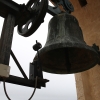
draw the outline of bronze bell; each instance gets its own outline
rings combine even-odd
[[[39,51],[41,64],[42,66],[43,71],[51,73],[60,74],[75,73],[84,71],[90,68],[91,68],[96,65],[99,59],[98,55],[95,50],[91,47],[87,45],[86,44],[83,38],[82,31],[76,18],[73,16],[66,13],[65,13],[54,16],[51,20],[50,19],[48,30],[48,34],[47,41],[44,47]],[[37,56],[35,56],[34,60],[38,59],[37,58]]]

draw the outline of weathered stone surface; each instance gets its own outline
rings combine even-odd
[[[84,40],[85,40],[88,45],[93,45],[91,44],[96,43],[99,47],[100,45],[100,0],[87,0],[87,5],[83,7],[81,7],[78,1],[79,0],[70,0],[72,3],[75,9],[75,10],[72,14],[77,18],[81,27],[83,31]],[[100,66],[98,65],[93,68],[87,71],[81,73],[75,74],[76,81],[76,85],[77,91],[78,100],[100,100]]]

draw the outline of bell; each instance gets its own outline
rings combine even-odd
[[[51,20],[50,20],[48,28],[48,34],[47,41],[44,47],[39,51],[41,64],[43,71],[51,73],[60,74],[67,74],[81,72],[89,69],[96,65],[99,59],[99,57],[96,51],[91,47],[87,45],[86,44],[83,38],[82,31],[76,18],[73,16],[66,13],[65,13],[54,16]],[[37,54],[34,59],[35,60],[37,60]]]

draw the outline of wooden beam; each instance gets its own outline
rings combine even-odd
[[[9,65],[10,54],[11,50],[12,41],[14,28],[15,24],[15,17],[14,16],[9,14],[7,17],[8,18],[5,18],[3,27],[1,35],[0,44],[0,63],[2,64]]]

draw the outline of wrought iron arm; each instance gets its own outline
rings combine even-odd
[[[25,79],[28,79],[27,75],[26,75],[18,61],[14,54],[12,50],[11,51],[11,55],[15,62],[22,74]]]

